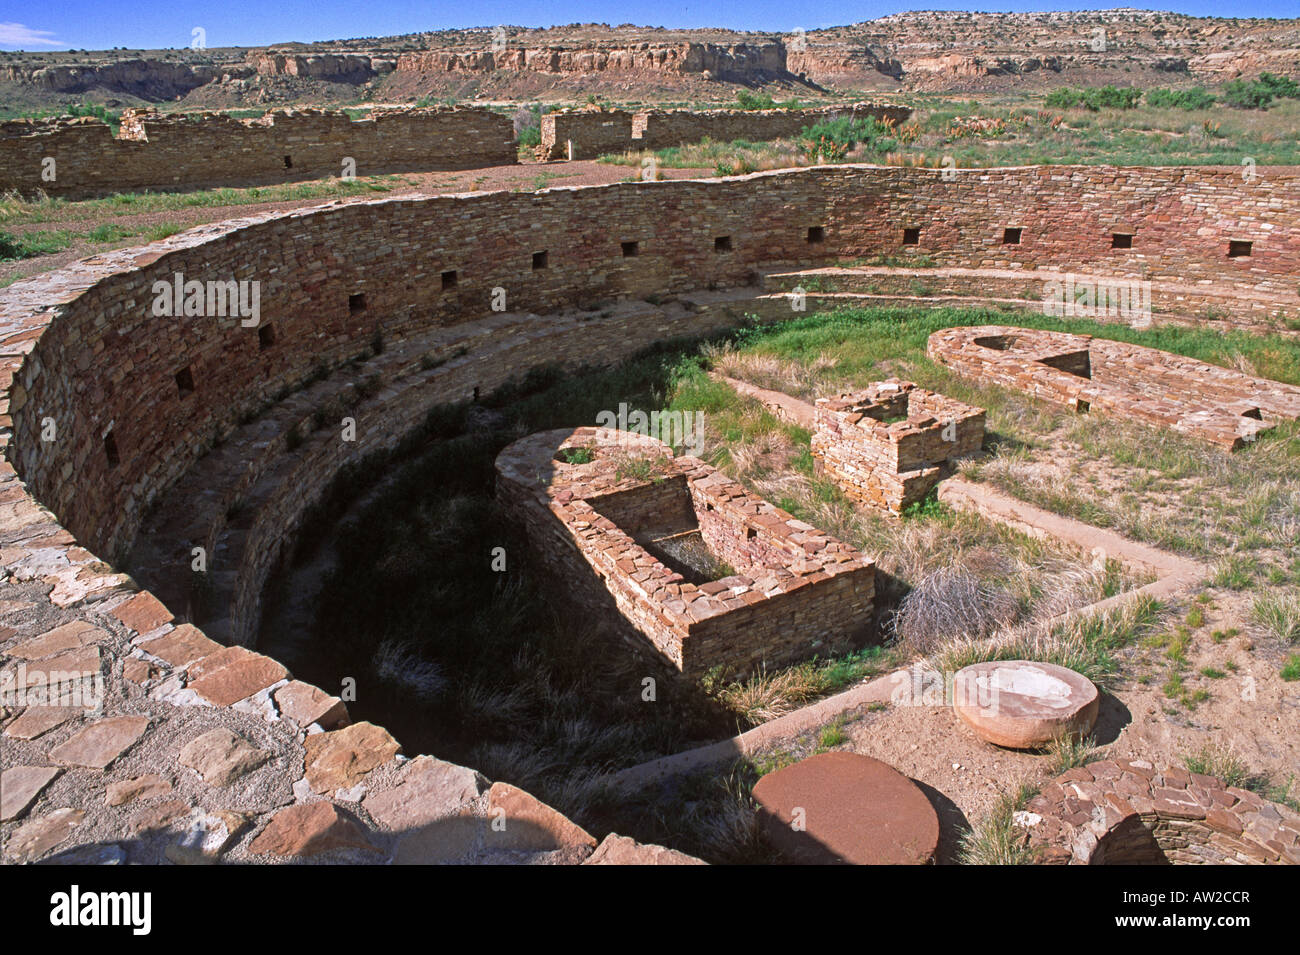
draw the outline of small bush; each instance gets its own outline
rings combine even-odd
[[[1293,595],[1268,595],[1256,599],[1251,608],[1251,618],[1279,640],[1292,645],[1300,642],[1300,599]]]
[[[932,652],[946,640],[961,635],[980,640],[1013,621],[1018,613],[1018,604],[1007,592],[987,587],[975,576],[954,568],[944,568],[926,575],[902,601],[893,619],[895,637],[907,650],[920,654]]]
[[[1132,88],[1119,88],[1109,85],[1101,87],[1074,89],[1067,87],[1056,89],[1045,98],[1044,105],[1049,109],[1058,109],[1081,108],[1093,111],[1104,109],[1132,109],[1138,105],[1142,97],[1142,91]]]
[[[1216,98],[1199,87],[1186,90],[1174,90],[1167,88],[1158,88],[1146,91],[1145,102],[1147,106],[1155,108],[1175,108],[1189,111],[1208,108],[1216,102]]]
[[[1026,832],[1016,824],[1015,814],[1022,809],[1035,794],[1035,790],[1022,784],[1016,791],[1003,795],[988,815],[962,837],[960,845],[960,861],[968,865],[1025,865],[1031,863],[1033,853],[1029,847]]]
[[[1184,766],[1188,771],[1217,778],[1229,786],[1243,786],[1248,780],[1250,775],[1246,766],[1227,746],[1208,744],[1195,752],[1183,757]]]

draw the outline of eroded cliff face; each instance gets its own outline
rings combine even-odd
[[[15,103],[84,94],[119,94],[147,101],[184,99],[199,105],[358,95],[379,101],[436,92],[458,95],[533,96],[548,92],[570,96],[586,92],[699,95],[712,83],[812,85],[879,90],[970,91],[1110,82],[1141,86],[1219,82],[1265,70],[1300,77],[1300,20],[1213,19],[1132,10],[1032,14],[905,13],[853,25],[779,35],[713,30],[687,31],[580,23],[541,30],[502,27],[245,49],[0,54],[0,83],[13,85]]]

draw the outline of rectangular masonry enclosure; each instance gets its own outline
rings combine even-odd
[[[974,380],[1015,389],[1080,412],[1102,412],[1179,432],[1233,451],[1272,429],[1278,422],[1300,420],[1300,388],[1160,350],[1089,336],[1005,326],[947,328],[930,335],[927,353],[934,360]]]
[[[828,476],[852,499],[897,513],[922,499],[949,470],[952,461],[978,453],[984,441],[985,411],[893,377],[858,391],[816,400],[815,428],[810,445],[819,470]]]
[[[563,612],[606,621],[633,647],[683,673],[697,677],[716,667],[734,675],[846,649],[872,632],[875,565],[857,550],[784,512],[698,459],[674,456],[666,444],[634,433],[598,428],[540,432],[512,444],[497,457],[498,496],[525,531],[538,558],[553,579]]]

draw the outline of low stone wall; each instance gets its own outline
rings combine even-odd
[[[716,668],[733,675],[847,648],[855,637],[866,636],[872,621],[874,570],[872,562],[849,546],[797,520],[694,457],[675,457],[663,442],[627,432],[587,427],[536,434],[512,444],[497,457],[498,497],[523,527],[541,563],[555,580],[564,610],[605,619],[639,652],[694,678]],[[734,573],[696,585],[652,555],[642,542],[648,525],[673,533],[697,529],[712,555]],[[561,460],[571,450],[581,452],[577,464]],[[655,517],[667,510],[666,523]]]
[[[940,330],[930,336],[927,352],[932,359],[978,381],[1013,388],[1080,412],[1100,411],[1168,428],[1234,451],[1280,422],[1300,419],[1300,388],[1248,375],[1159,350],[1088,336],[1002,326],[980,326]]]
[[[1045,786],[1016,817],[1039,864],[1300,864],[1300,814],[1243,789],[1228,786],[1214,778],[1173,767],[1159,770],[1144,760],[1104,760],[1068,771]]]
[[[242,120],[218,113],[160,114],[150,110],[125,110],[119,137],[114,137],[109,126],[93,118],[42,121],[20,120],[0,123],[0,190],[78,199],[120,192],[173,191],[222,186],[262,185],[350,175],[364,176],[409,171],[475,168],[518,162],[511,118],[482,108],[376,110],[354,121],[347,112],[312,109],[272,111],[256,119]]]
[[[633,114],[618,110],[568,110],[546,114],[541,119],[541,148],[538,154],[544,159],[592,159],[601,155],[641,149],[656,150],[698,142],[706,138],[719,142],[728,142],[740,139],[757,142],[794,137],[807,127],[823,121],[849,117],[861,119],[871,117],[896,123],[905,121],[911,114],[910,108],[870,103],[800,109],[748,110],[650,110]]]
[[[810,447],[819,466],[853,499],[898,513],[923,498],[942,476],[945,468],[953,461],[976,453],[983,447],[985,410],[970,406],[893,377],[856,392],[817,399],[815,406],[815,428]]]

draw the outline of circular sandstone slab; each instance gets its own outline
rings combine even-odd
[[[819,754],[762,777],[752,791],[769,841],[791,861],[806,864],[924,864],[934,856],[939,836],[938,817],[926,796],[914,782],[880,760],[852,753],[832,752]]]
[[[1096,724],[1099,701],[1098,692],[1093,683],[1075,671],[1052,664],[1027,661],[997,661],[972,665],[959,671],[954,679],[953,698],[954,711],[984,740],[1007,748],[1028,749],[1040,747],[1061,735],[1086,736]]]

